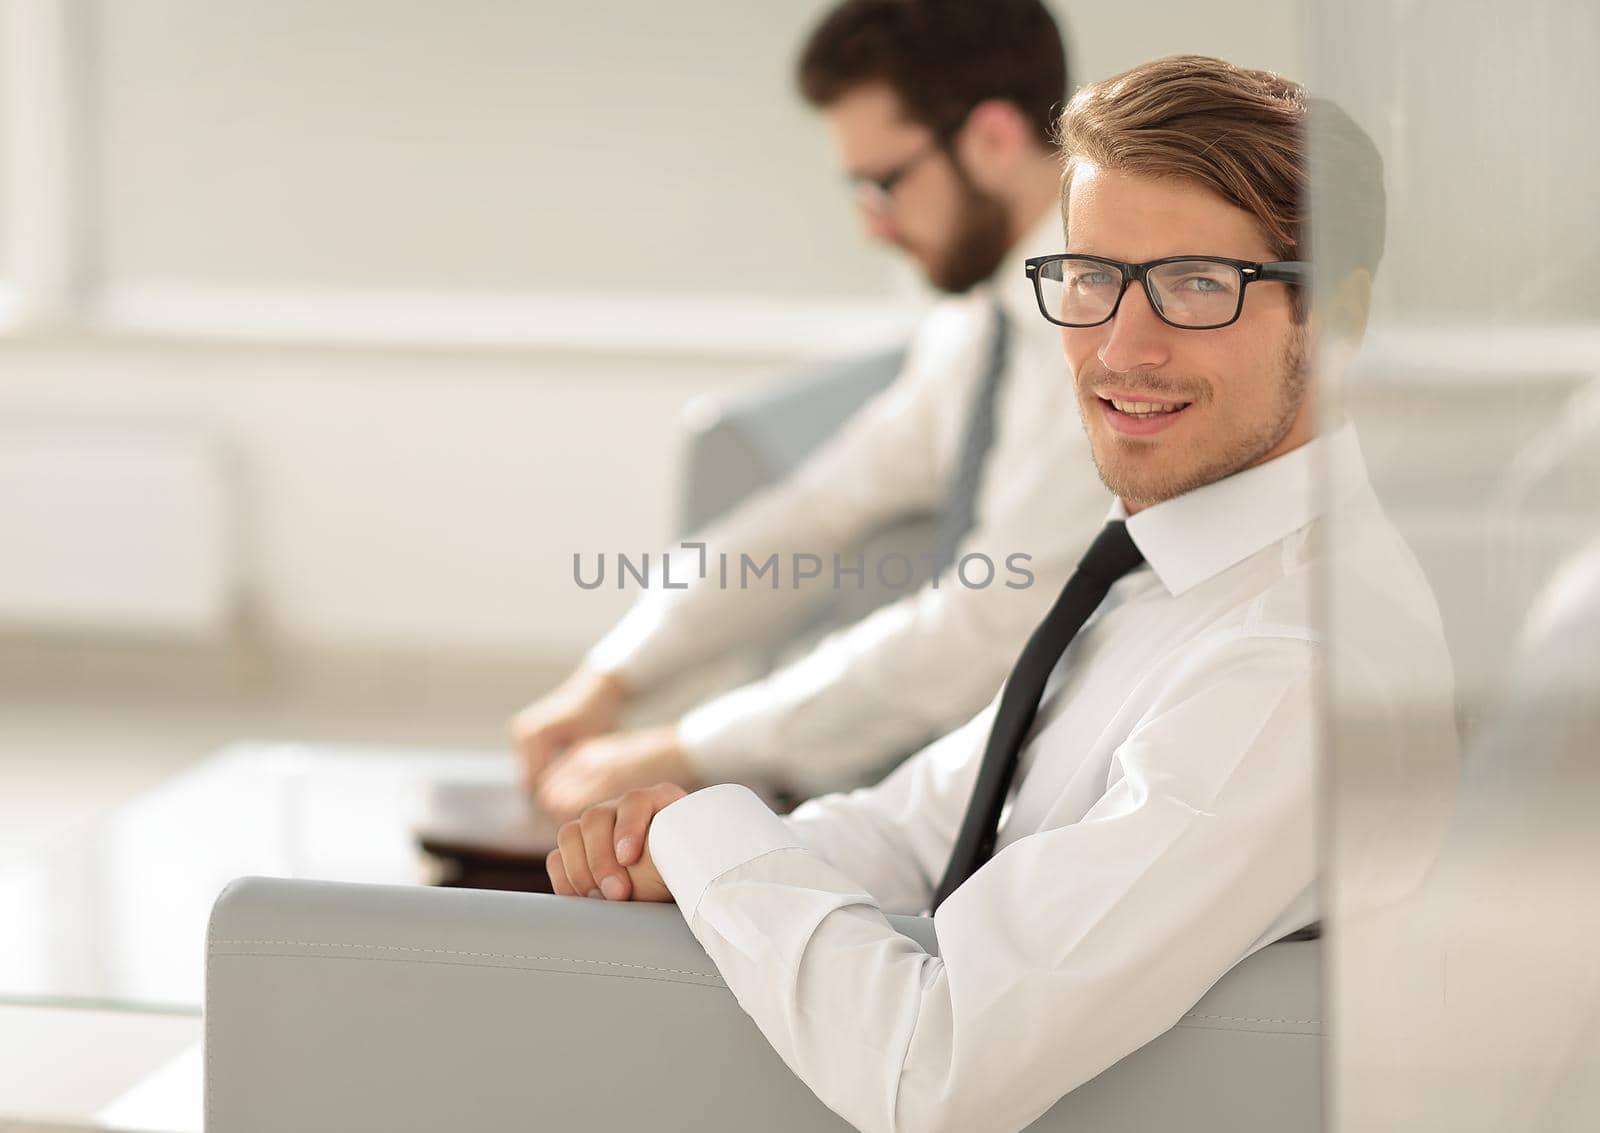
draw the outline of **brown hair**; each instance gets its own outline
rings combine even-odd
[[[1057,25],[1041,0],[844,0],[811,32],[798,60],[797,75],[801,95],[814,106],[825,109],[851,90],[873,82],[886,82],[899,96],[909,117],[945,136],[960,128],[973,107],[988,99],[1000,99],[1014,104],[1032,127],[1041,146],[1053,143],[1055,116],[1064,99],[1068,83],[1065,48]]]
[[[1196,182],[1254,217],[1275,257],[1302,261],[1310,258],[1307,224],[1310,137],[1308,111],[1318,153],[1338,168],[1337,186],[1347,221],[1339,226],[1338,269],[1376,271],[1384,243],[1384,199],[1381,160],[1370,138],[1340,109],[1322,100],[1308,100],[1301,85],[1267,71],[1245,69],[1215,58],[1182,54],[1156,60],[1079,89],[1061,116],[1057,133],[1065,161],[1063,187],[1068,189],[1075,165],[1083,161],[1135,174]]]

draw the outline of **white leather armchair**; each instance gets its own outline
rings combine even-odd
[[[206,1128],[229,1133],[543,1129],[797,1132],[848,1129],[788,1070],[740,1007],[674,908],[493,892],[245,879],[229,887],[216,903],[207,944]],[[1317,941],[1273,944],[1225,976],[1176,1027],[1064,1099],[1032,1126],[1035,1130],[1287,1132],[1319,1129],[1322,1047]],[[691,416],[683,519],[691,531],[794,466],[868,396],[889,384],[899,357],[885,354],[811,372],[794,382]],[[870,538],[867,550],[915,552],[931,544],[939,519],[915,516]],[[867,589],[819,612],[809,632],[854,619],[892,595]],[[892,918],[901,931],[936,951],[931,918]]]
[[[796,1133],[848,1129],[787,1069],[737,1003],[674,908],[526,894],[247,879],[232,884],[217,901],[207,941],[206,1128],[231,1133],[381,1130],[387,1133],[529,1129],[751,1131]],[[1270,945],[1228,973],[1178,1025],[1062,1100],[1030,1128],[1038,1131],[1237,1133],[1302,1131],[1320,1128],[1323,1033],[1319,1003],[1319,941]],[[892,918],[900,930],[936,951],[930,918]]]

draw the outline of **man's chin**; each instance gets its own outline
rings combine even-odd
[[[1094,462],[1105,487],[1117,497],[1133,507],[1148,507],[1182,493],[1192,479],[1192,470],[1174,466],[1172,461],[1156,451],[1160,445],[1154,440],[1120,435],[1108,432],[1104,438],[1096,438],[1093,447]]]
[[[929,286],[944,294],[952,295],[964,294],[988,277],[971,278],[970,274],[959,275],[951,271],[948,265],[930,258],[918,258],[924,277]]]
[[[917,261],[927,283],[938,291],[952,295],[965,294],[994,276],[1004,252],[1002,248],[997,256],[992,248],[981,255],[976,254],[964,256],[958,251],[941,253],[926,249],[913,249],[908,247],[905,251]]]
[[[914,263],[927,286],[934,290],[946,294],[958,294],[969,288],[953,286],[957,281],[952,279],[947,271],[943,262],[931,252],[920,247],[900,243],[899,248],[902,254]]]

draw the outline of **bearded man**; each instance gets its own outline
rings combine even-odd
[[[846,0],[823,18],[800,54],[800,91],[825,116],[866,233],[905,254],[944,297],[922,320],[897,378],[787,480],[753,498],[697,538],[706,548],[671,556],[672,585],[650,591],[589,653],[577,673],[515,715],[509,730],[527,782],[546,811],[564,818],[631,788],[667,781],[688,788],[719,782],[753,783],[800,798],[876,780],[897,759],[962,722],[986,702],[1098,526],[1109,499],[1093,474],[1083,434],[1059,426],[1074,413],[1071,384],[1062,380],[1054,332],[1038,315],[1022,263],[1059,246],[1059,163],[1051,135],[1067,86],[1065,51],[1057,25],[1039,0]],[[930,582],[829,636],[769,676],[708,699],[664,726],[623,730],[622,713],[634,701],[801,620],[829,582],[727,585],[713,564],[803,555],[829,565],[857,539],[898,519],[943,512]]]

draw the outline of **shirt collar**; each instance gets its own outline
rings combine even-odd
[[[1272,460],[1152,506],[1129,517],[1120,499],[1114,502],[1109,519],[1126,519],[1129,534],[1165,588],[1174,598],[1311,523],[1336,502],[1368,484],[1366,468],[1353,424],[1346,422],[1332,431]]]

